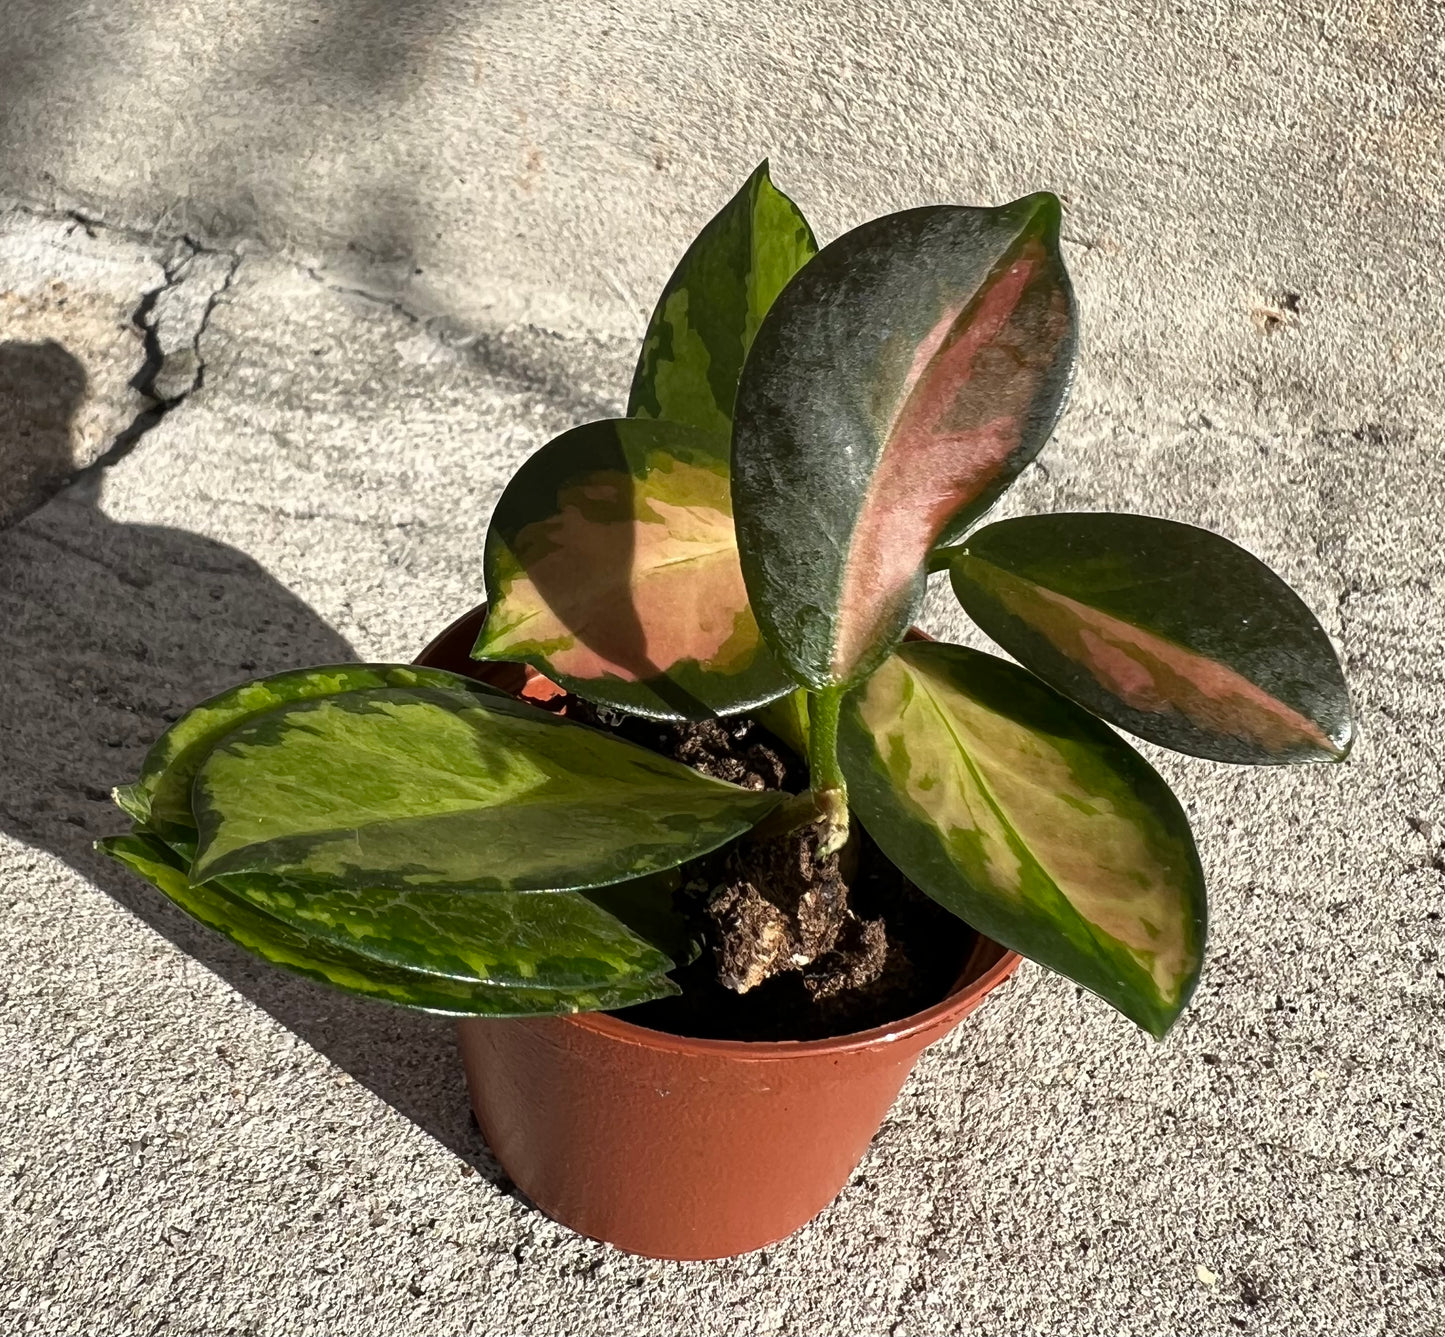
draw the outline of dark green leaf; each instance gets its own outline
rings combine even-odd
[[[222,889],[305,935],[377,961],[435,976],[502,986],[602,989],[652,977],[672,969],[674,962],[581,892],[532,893],[456,891],[449,889],[340,888],[260,874],[236,874],[215,880]],[[658,895],[669,899],[678,875],[673,871],[642,880],[648,887],[627,883],[640,903]]]
[[[486,544],[484,568],[490,609],[474,652],[476,658],[525,662],[585,698],[656,719],[699,718],[742,711],[790,690],[791,684],[763,643],[746,594],[737,552],[729,491],[729,442],[673,423],[610,419],[570,430],[531,457],[509,483],[494,513]]]
[[[765,160],[738,193],[701,231],[669,280],[650,321],[631,390],[627,416],[670,420],[725,437],[730,433],[733,402],[745,356],[763,316],[789,279],[817,253],[813,232],[793,202],[773,186]]]
[[[190,803],[191,786],[200,763],[222,737],[248,719],[287,703],[369,688],[426,686],[491,693],[485,685],[446,671],[402,665],[348,664],[291,671],[243,684],[218,695],[193,708],[163,734],[147,753],[138,782],[115,791],[115,801],[132,819],[171,838],[181,838],[195,829]]]
[[[1058,245],[1059,203],[1052,195],[1034,195],[997,210],[941,206],[906,211],[870,222],[829,245],[790,283],[764,320],[745,365],[734,413],[733,497],[742,567],[750,600],[767,642],[799,682],[815,690],[861,680],[903,636],[920,601],[930,549],[959,539],[1042,447],[1061,409],[1074,355],[1074,306]]]
[[[1015,665],[962,647],[939,643],[906,643],[844,701],[839,749],[852,804],[863,825],[893,863],[929,895],[986,935],[1086,986],[1155,1035],[1163,1035],[1186,1004],[1198,979],[1205,932],[1205,884],[1186,818],[1164,781],[1116,733]]]
[[[431,974],[387,964],[290,927],[214,884],[194,885],[188,879],[183,860],[154,836],[139,834],[102,840],[99,847],[157,887],[185,912],[253,954],[291,972],[352,994],[426,1011],[450,1015],[508,1016],[543,1015],[613,1009],[677,993],[677,986],[662,974],[648,978],[630,977],[605,987],[568,989],[496,986]]]
[[[459,691],[420,688],[359,691],[280,707],[241,726],[218,743],[198,770],[192,796],[200,839],[192,876],[199,881],[247,871],[326,882],[333,887],[507,891],[571,890],[599,886],[672,868],[743,833],[772,808],[781,796],[742,790],[607,735],[517,702]]]
[[[989,526],[971,536],[952,559],[952,584],[963,607],[994,640],[1051,685],[1097,714],[1147,740],[1187,753],[1229,762],[1262,763],[1342,760],[1350,747],[1353,725],[1344,676],[1327,635],[1297,595],[1254,556],[1210,531],[1160,519],[1124,514],[1062,514],[1014,519]]]
[[[682,880],[680,870],[675,869],[648,877],[619,882],[577,893],[552,893],[556,895],[574,894],[584,898],[615,919],[678,966],[690,964],[700,955],[702,945],[675,904],[674,895]]]

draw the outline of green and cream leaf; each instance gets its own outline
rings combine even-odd
[[[737,194],[700,232],[668,281],[651,318],[634,377],[628,407],[628,417],[668,420],[724,437],[730,434],[733,404],[744,360],[761,320],[783,287],[818,251],[812,231],[796,205],[772,184],[766,160],[759,166]]]
[[[331,887],[500,891],[579,890],[661,872],[716,848],[755,825],[781,798],[716,781],[634,745],[520,703],[459,691],[421,688],[360,691],[283,706],[244,724],[217,744],[198,770],[192,796],[200,840],[192,875],[197,882],[244,871],[330,883]]]
[[[429,889],[343,888],[260,874],[236,874],[215,879],[219,888],[309,937],[380,962],[429,975],[498,986],[562,989],[603,989],[651,978],[674,968],[675,962],[594,902],[587,894],[576,892],[533,893],[456,891],[447,888]],[[654,894],[670,901],[676,871],[646,879]]]
[[[939,643],[906,643],[844,701],[839,751],[855,813],[890,860],[929,895],[984,934],[1092,990],[1156,1036],[1163,1035],[1186,1004],[1198,978],[1206,930],[1203,875],[1184,813],[1163,780],[1109,728],[1015,665],[962,647]]]
[[[115,790],[115,801],[137,824],[152,828],[173,841],[194,834],[195,825],[191,810],[191,787],[198,767],[218,741],[247,720],[289,703],[372,688],[425,686],[495,695],[486,685],[447,671],[406,665],[372,664],[346,664],[291,671],[248,682],[213,697],[193,708],[164,732],[147,754],[137,783]]]
[[[182,858],[152,834],[112,837],[98,843],[101,849],[155,886],[187,914],[262,959],[298,975],[354,995],[444,1015],[493,1017],[561,1014],[617,1008],[678,993],[677,986],[664,975],[619,977],[597,987],[501,986],[403,968],[305,933],[275,918],[215,883],[192,884]]]

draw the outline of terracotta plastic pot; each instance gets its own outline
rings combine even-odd
[[[750,1042],[684,1038],[644,1028],[608,1014],[461,1022],[460,1042],[473,1108],[490,1148],[516,1185],[548,1215],[583,1234],[651,1258],[704,1259],[739,1254],[776,1241],[806,1223],[833,1200],[862,1156],[923,1049],[948,1033],[1018,966],[1018,955],[978,937],[951,993],[940,1003],[885,1027],[818,1042]],[[468,674],[525,697],[546,698],[558,690],[530,669],[478,664],[467,657],[485,611],[479,608],[450,627],[425,650],[417,662]]]

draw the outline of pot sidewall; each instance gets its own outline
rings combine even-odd
[[[631,1252],[666,1259],[712,1259],[747,1252],[785,1237],[824,1209],[843,1187],[877,1131],[923,1048],[946,1035],[1017,967],[1021,958],[980,936],[954,990],[942,1002],[887,1027],[817,1042],[702,1041],[649,1030],[608,1014],[512,1019],[466,1019],[459,1024],[459,1039],[474,1111],[490,1148],[517,1187],[546,1213],[573,1229]],[[520,695],[533,671],[472,661],[468,656],[485,615],[484,605],[451,625],[422,652],[417,663],[458,672]]]

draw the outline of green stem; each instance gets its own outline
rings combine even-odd
[[[819,851],[824,854],[835,853],[846,843],[849,826],[846,783],[838,759],[838,729],[843,687],[832,687],[809,695],[810,730],[809,745],[810,785],[825,824],[825,832]]]

